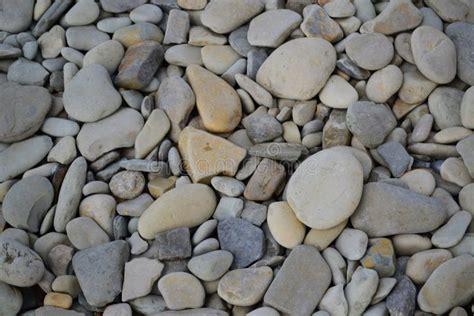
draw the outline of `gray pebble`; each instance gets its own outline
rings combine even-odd
[[[156,240],[158,244],[158,260],[177,260],[186,258],[191,257],[192,250],[190,238],[190,233],[189,228],[185,227],[181,227],[163,232],[156,235]]]

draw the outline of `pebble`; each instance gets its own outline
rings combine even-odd
[[[457,143],[456,148],[457,151],[461,156],[465,165],[467,168],[471,177],[474,177],[474,150],[473,152],[474,144],[474,136],[472,135],[470,136],[465,138],[459,142]]]
[[[364,257],[361,261],[362,265],[366,268],[374,269],[378,274],[380,278],[387,277],[391,277],[395,272],[395,252],[391,240],[386,238],[380,238],[374,240],[371,244],[366,253]]]
[[[49,72],[39,63],[22,58],[19,58],[8,67],[8,72],[7,77],[8,81],[15,82],[22,85],[28,85],[43,86],[49,76]]]
[[[416,253],[411,256],[407,263],[406,270],[406,275],[416,284],[423,284],[427,281],[429,277],[441,264],[450,259],[454,257],[448,250],[442,249],[427,249]]]
[[[92,306],[101,307],[113,302],[116,296],[121,293],[122,289],[123,273],[124,266],[129,256],[129,249],[127,241],[119,240],[106,243],[77,252],[73,257],[72,264],[75,273],[87,303]]]
[[[124,48],[118,41],[114,40],[108,40],[98,45],[90,50],[84,55],[83,62],[84,67],[93,64],[99,64],[106,68],[111,76],[115,71],[116,71],[124,55]]]
[[[186,44],[177,45],[173,46],[166,50],[164,58],[169,64],[174,65],[185,67],[194,64],[199,65],[203,65],[201,53],[201,49],[202,48]]]
[[[211,184],[214,189],[219,192],[231,197],[236,197],[240,196],[244,192],[245,186],[246,185],[242,182],[233,178],[229,177],[216,176],[211,179]]]
[[[413,163],[413,159],[408,153],[404,147],[399,143],[394,141],[390,141],[384,144],[383,144],[377,148],[377,152],[388,167],[393,176],[398,178],[402,176],[406,171],[410,169]]]
[[[231,46],[225,45],[205,45],[201,50],[201,54],[204,66],[213,73],[219,75],[224,74],[232,65],[238,61],[240,57],[237,52],[234,51]]]
[[[178,310],[188,308],[198,308],[204,306],[205,292],[203,287],[198,279],[191,274],[184,272],[175,272],[166,275],[158,280],[158,288],[164,299],[167,307],[172,310]]]
[[[348,128],[357,138],[363,145],[369,148],[373,148],[381,145],[390,132],[397,126],[396,119],[391,110],[387,106],[367,101],[358,101],[351,104],[348,108],[346,118],[346,123]]]
[[[268,289],[264,297],[264,303],[273,307],[281,312],[290,314],[297,313],[308,315],[314,311],[330,284],[331,280],[331,275],[330,268],[320,254],[314,247],[306,245],[301,245],[294,248],[290,253]]]
[[[83,0],[78,2],[68,11],[64,17],[64,21],[70,26],[78,26],[90,24],[94,22],[98,18],[100,13],[99,6],[92,0]]]
[[[114,88],[108,72],[106,68],[97,64],[91,64],[81,69],[65,87],[64,96],[64,107],[69,116],[74,119],[83,122],[95,122],[112,114],[119,108],[122,102],[121,94]]]
[[[341,233],[337,239],[335,244],[336,248],[343,256],[349,260],[359,260],[363,257],[366,252],[368,243],[368,239],[367,234],[363,231],[355,229],[345,228]]]
[[[445,180],[463,187],[472,182],[473,180],[470,175],[468,170],[462,160],[458,158],[451,157],[446,159],[441,166],[440,173],[442,178]]]
[[[406,173],[400,178],[403,182],[407,184],[409,189],[414,192],[429,196],[432,194],[435,189],[436,183],[435,179],[431,172],[424,169],[416,169]]]
[[[471,195],[474,191],[474,184],[468,184],[467,186],[463,187],[459,194],[458,199],[459,197],[459,204],[461,208],[467,210],[471,212],[474,210],[473,204],[471,204],[473,200]]]
[[[413,314],[416,308],[416,293],[417,291],[415,286],[407,276],[403,276],[398,279],[397,284],[390,294],[388,296],[386,300],[386,307],[390,314],[394,314],[405,315],[409,315]]]
[[[293,211],[286,202],[275,202],[269,205],[268,210],[267,220],[270,231],[277,242],[282,246],[286,248],[291,249],[302,243],[305,236],[305,227],[296,217]]]
[[[61,118],[51,117],[47,117],[43,122],[41,129],[42,132],[50,136],[57,137],[76,136],[79,132],[80,128],[78,123],[74,122],[74,121]]]
[[[197,65],[192,65],[187,67],[186,74],[193,90],[196,96],[196,105],[205,127],[208,131],[220,133],[233,131],[240,121],[241,117],[241,107],[240,98],[233,88],[222,79],[218,77],[211,72]]]
[[[272,108],[273,106],[273,99],[271,94],[250,78],[248,76],[241,74],[236,74],[235,79],[239,86],[247,92],[257,104],[267,106],[265,107]]]
[[[463,81],[470,85],[474,85],[474,73],[470,70],[473,66],[473,62],[469,58],[472,47],[474,44],[474,37],[472,34],[473,27],[471,23],[461,22],[454,22],[456,23],[449,24],[446,28],[446,34],[451,40],[453,42],[456,49],[457,63],[457,76]]]
[[[44,299],[44,306],[53,306],[61,308],[68,309],[72,306],[72,297],[67,294],[50,292],[51,293],[47,293]]]
[[[100,0],[100,3],[103,9],[108,12],[115,13],[120,13],[124,12],[129,11],[141,5],[147,1],[143,0],[120,0],[116,1],[112,0]]]
[[[39,37],[37,42],[41,51],[41,55],[45,58],[54,58],[58,57],[61,52],[62,48],[64,48],[66,43],[65,42],[65,30],[61,26],[57,25],[53,27],[52,26],[51,30],[45,33]]]
[[[163,13],[159,6],[154,5],[150,4],[143,4],[133,9],[130,13],[130,19],[135,23],[146,22],[150,23],[157,24],[162,20],[163,14]]]
[[[125,303],[117,303],[119,304],[114,304],[108,305],[105,309],[103,313],[104,316],[132,316],[132,310],[129,304]]]
[[[366,33],[355,36],[348,37],[345,49],[348,56],[355,64],[364,69],[371,70],[378,70],[383,68],[389,64],[393,57],[394,53],[394,49],[392,44],[388,38],[382,34],[378,33]]]
[[[226,44],[227,38],[223,35],[217,34],[213,32],[207,28],[203,26],[192,26],[189,31],[189,39],[188,44],[195,46],[218,45],[222,45]]]
[[[466,17],[468,13],[468,8],[467,4],[461,1],[453,1],[448,4],[442,2],[442,1],[433,0],[429,0],[425,3],[436,12],[444,21],[449,22],[463,21]]]
[[[70,220],[66,226],[66,230],[68,238],[74,247],[79,250],[83,250],[92,247],[109,242],[110,240],[109,236],[106,234],[94,220],[88,217],[80,217]]]
[[[114,33],[112,39],[117,41],[127,48],[128,48],[137,44],[143,44],[143,42],[151,41],[157,44],[163,42],[163,33],[159,27],[154,24],[148,23],[137,23],[117,29]]]
[[[0,238],[0,256],[2,258],[2,264],[0,268],[0,281],[17,287],[31,287],[38,283],[42,278],[45,268],[44,264],[40,256],[32,250],[19,242],[6,238]]]
[[[366,89],[366,93],[369,100],[378,103],[384,103],[395,94],[399,90],[402,85],[403,79],[403,74],[397,66],[393,65],[388,65],[372,74],[367,83]]]
[[[120,17],[112,17],[101,19],[97,24],[97,28],[101,31],[108,33],[113,33],[119,29],[130,25],[131,23],[130,17],[122,16]]]
[[[445,313],[454,307],[463,304],[469,300],[473,290],[473,285],[469,276],[474,272],[474,257],[467,255],[462,255],[446,261],[436,268],[418,293],[417,301],[419,306],[423,311],[431,313],[440,314]]]
[[[345,290],[345,294],[349,309],[349,315],[358,315],[362,314],[369,305],[373,296],[376,292],[379,281],[379,278],[375,270],[359,267],[354,273],[350,282],[346,285]]]
[[[34,5],[34,1],[22,1],[18,3],[11,3],[7,1],[2,1],[2,11],[0,15],[0,29],[7,32],[14,33],[18,33],[27,29],[32,21],[33,11]]]
[[[234,257],[232,265],[233,268],[242,268],[247,267],[254,262],[262,257],[264,253],[265,244],[264,243],[264,235],[261,229],[244,220],[237,218],[230,218],[218,223],[218,237],[221,249],[226,250],[232,253]]]
[[[79,151],[84,157],[90,161],[94,161],[102,155],[114,149],[133,146],[137,135],[144,125],[143,117],[137,111],[128,108],[124,108],[105,118],[96,122],[84,124],[76,138]]]
[[[176,142],[178,141],[180,132],[184,128],[195,105],[195,99],[194,92],[185,80],[177,76],[167,78],[161,82],[158,92],[155,96],[155,104],[161,109],[165,111],[171,125],[169,135],[172,140]]]
[[[331,270],[333,283],[337,285],[344,284],[346,283],[346,279],[345,272],[347,268],[347,264],[342,256],[335,248],[330,247],[325,249],[322,253],[323,257],[328,264]]]
[[[279,316],[280,314],[274,309],[270,307],[260,307],[248,313],[247,312],[247,316]]]
[[[148,295],[152,290],[153,285],[159,278],[164,267],[162,263],[156,260],[145,258],[137,258],[125,263],[122,296],[122,300],[124,302]]]
[[[108,34],[98,30],[95,25],[90,25],[88,26],[77,26],[69,27],[66,31],[66,40],[69,47],[79,50],[87,51],[104,42],[110,39]]]
[[[149,246],[148,243],[139,236],[138,232],[133,232],[135,233],[132,233],[131,237],[127,239],[128,242],[131,249],[130,251],[132,255],[138,255],[143,253],[147,250]]]
[[[302,38],[289,41],[276,49],[265,61],[257,72],[256,81],[264,88],[277,97],[300,100],[305,100],[314,97],[323,87],[335,67],[336,59],[335,51],[328,41],[318,38]]]
[[[171,261],[183,259],[190,257],[192,252],[192,247],[191,245],[189,228],[185,227],[181,227],[158,233],[155,238],[158,248],[158,259]]]
[[[306,159],[298,168],[290,179],[287,189],[287,201],[294,211],[297,218],[306,225],[312,228],[323,229],[331,228],[341,223],[351,216],[358,204],[362,194],[363,172],[361,165],[355,157],[348,153],[340,151],[324,150]],[[340,196],[338,192],[345,192],[344,196]],[[320,185],[324,182],[324,186]]]
[[[217,292],[219,296],[227,302],[227,303],[239,306],[252,306],[262,299],[273,278],[273,272],[271,268],[264,266],[263,267],[242,269],[237,269],[226,273],[219,281]]]
[[[208,179],[212,176],[220,174],[228,176],[235,176],[240,162],[246,157],[246,150],[218,136],[187,126],[181,133],[179,139],[179,150],[184,161],[186,161],[185,168],[194,182],[201,182]],[[208,163],[204,165],[200,162],[204,160]],[[222,164],[222,160],[229,163]]]
[[[1,282],[0,285],[0,301],[1,305],[0,310],[1,313],[7,315],[16,315],[20,310],[23,302],[23,298],[21,292],[16,288],[5,283]]]
[[[210,187],[202,184],[187,184],[171,190],[165,193],[145,210],[139,220],[138,227],[141,236],[147,239],[153,239],[157,233],[180,227],[192,227],[197,226],[209,219],[214,211],[216,206],[216,200],[215,195]],[[184,191],[186,193],[183,197]]]
[[[271,159],[265,158],[261,160],[252,176],[247,183],[244,193],[245,198],[252,201],[264,201],[271,198],[281,186],[286,176],[286,172],[284,166]]]
[[[291,33],[294,30],[298,27],[302,20],[301,16],[292,10],[283,9],[266,11],[251,20],[248,33],[248,40],[251,45],[262,47],[277,47],[281,45]]]
[[[190,25],[189,16],[187,12],[180,10],[174,9],[169,12],[167,20],[166,30],[163,41],[163,44],[181,44],[187,42],[187,36],[189,31]]]
[[[143,128],[137,136],[135,142],[135,158],[140,159],[145,158],[163,139],[166,135],[169,130],[171,125],[169,120],[166,114],[163,110],[159,109],[154,109],[151,113],[146,122]]]
[[[261,143],[270,141],[282,135],[283,131],[282,125],[276,118],[269,114],[263,114],[255,115],[256,114],[246,117],[243,124],[246,129],[247,134],[253,143]]]
[[[448,221],[447,223],[434,232],[431,238],[432,244],[438,248],[448,248],[452,247],[456,245],[460,242],[464,235],[470,223],[472,218],[472,214],[467,211],[461,211],[455,213]]]
[[[306,235],[304,240],[304,244],[311,245],[320,251],[325,249],[336,239],[343,230],[347,224],[347,221],[344,222],[332,228],[321,230],[312,228]]]
[[[351,221],[354,228],[360,229],[367,233],[370,237],[381,237],[389,235],[393,235],[411,233],[421,233],[431,231],[440,226],[446,220],[446,211],[443,206],[439,204],[437,199],[425,196],[403,188],[383,183],[369,183],[364,186],[364,193],[355,213],[351,216]],[[389,223],[385,220],[387,215],[394,220]],[[404,207],[400,207],[401,203]]]
[[[241,214],[241,218],[250,222],[255,225],[260,226],[261,226],[264,221],[266,220],[267,216],[267,206],[262,204],[256,203],[252,201],[246,201],[245,204],[244,208]]]
[[[372,305],[377,304],[386,298],[391,292],[397,283],[397,279],[393,278],[386,277],[384,278],[380,278],[379,280],[379,284],[377,290],[372,299],[371,304]]]
[[[228,39],[229,43],[234,50],[243,57],[247,57],[250,52],[256,48],[248,42],[248,36],[249,26],[243,26],[239,28],[238,28],[230,33]]]
[[[304,19],[300,27],[302,32],[308,37],[317,37],[321,38],[330,42],[336,42],[343,38],[343,32],[339,24],[335,21],[328,15],[324,9],[317,5],[307,5],[303,10],[303,15]]]
[[[399,98],[404,102],[408,104],[418,104],[426,100],[430,94],[436,87],[436,83],[428,79],[419,72],[420,71],[414,70],[416,71],[408,71],[403,73],[403,83],[398,93]]]
[[[326,105],[332,108],[343,109],[347,109],[349,105],[358,100],[359,97],[356,90],[345,80],[341,77],[337,75],[332,75],[328,80],[326,84],[320,92],[319,95],[320,100]]]
[[[303,126],[310,122],[313,119],[316,108],[316,102],[312,101],[301,101],[303,102],[298,102],[293,106],[292,111],[292,118],[295,123],[299,126]]]
[[[2,213],[3,217],[8,224],[14,227],[24,229],[31,232],[38,232],[41,222],[49,209],[53,201],[54,193],[53,187],[47,178],[36,176],[31,176],[17,182],[9,189],[4,198],[2,205]],[[28,195],[28,199],[23,198]]]
[[[69,221],[75,217],[82,195],[82,189],[85,183],[87,170],[87,165],[86,160],[82,157],[77,157],[71,164],[64,177],[58,197],[54,219],[54,227],[57,232],[64,232]]]
[[[461,122],[463,126],[467,128],[472,129],[474,128],[474,88],[470,87],[470,88],[466,90],[463,96],[463,97],[460,108],[460,112]]]
[[[234,1],[230,0],[216,0],[218,1],[213,1],[206,6],[201,16],[201,22],[213,31],[220,34],[228,33],[236,29],[254,17],[264,9],[264,5],[261,1],[243,0]]]
[[[230,252],[223,250],[216,250],[201,255],[195,256],[188,261],[187,267],[195,276],[204,281],[212,281],[219,280],[229,269],[233,261],[233,256]]]

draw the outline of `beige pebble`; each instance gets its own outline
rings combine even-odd
[[[427,170],[420,169],[416,169],[408,172],[403,175],[400,179],[408,185],[409,189],[415,192],[429,196],[433,193],[434,189],[435,189],[436,183],[434,176]]]
[[[290,249],[302,243],[305,236],[305,227],[296,217],[290,206],[285,202],[275,202],[269,205],[268,210],[267,220],[270,231],[277,242],[284,247]]]

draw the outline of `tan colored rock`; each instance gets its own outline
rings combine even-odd
[[[201,184],[186,184],[169,191],[164,194],[145,210],[138,222],[138,231],[142,237],[149,239],[153,239],[157,233],[176,228],[183,227],[193,227],[201,224],[211,217],[216,207],[216,197],[213,190],[209,186]]]
[[[347,225],[347,220],[332,228],[326,229],[311,229],[306,235],[304,240],[304,244],[308,245],[312,245],[320,251],[325,249],[337,238]]]
[[[149,181],[147,185],[149,193],[155,198],[158,198],[171,189],[175,186],[176,180],[177,178],[174,176],[172,176],[167,178],[161,177],[154,178],[153,180]]]
[[[277,242],[284,247],[290,249],[302,243],[305,236],[305,227],[296,217],[293,211],[287,202],[281,201],[283,202],[275,202],[269,205],[268,210],[267,221],[270,231]]]
[[[43,302],[45,306],[52,306],[61,308],[65,309],[69,309],[72,305],[72,298],[70,295],[61,293],[49,292],[45,297]]]
[[[197,65],[189,65],[186,70],[187,77],[196,97],[196,105],[201,118],[206,129],[212,132],[221,133],[230,132],[234,130],[241,120],[242,112],[240,99],[237,93],[228,83],[211,72]]]
[[[246,150],[232,143],[225,139],[197,129],[192,127],[187,127],[180,133],[179,144],[179,150],[183,159],[185,168],[194,182],[204,182],[209,181],[212,176],[221,174],[229,176],[234,176],[238,169],[240,162],[246,157]]]
[[[435,189],[436,183],[434,176],[432,175],[430,171],[422,169],[415,169],[404,174],[400,179],[407,184],[410,190],[415,192],[429,196],[433,193],[434,189]]]
[[[231,46],[227,45],[205,45],[201,50],[201,54],[204,65],[206,68],[215,74],[220,75],[224,73],[231,66],[241,57]]]

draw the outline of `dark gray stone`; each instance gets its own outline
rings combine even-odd
[[[248,53],[253,50],[255,50],[255,47],[250,44],[247,39],[247,35],[249,27],[248,25],[239,28],[231,32],[228,39],[230,45],[237,53],[243,57],[247,57]]]
[[[368,79],[370,76],[370,71],[363,69],[358,66],[347,57],[343,57],[338,60],[337,59],[336,66],[337,68],[351,77],[356,79],[363,80]]]
[[[147,2],[147,0],[100,0],[100,3],[104,11],[110,12],[113,13],[120,13],[130,11],[139,6]]]
[[[239,218],[231,218],[218,223],[218,238],[220,243],[221,249],[226,250],[232,253],[234,257],[232,268],[245,268],[262,257],[264,253],[265,243],[263,231],[259,228],[244,220]]]
[[[248,135],[252,142],[257,143],[261,143],[272,140],[282,135],[283,129],[281,124],[276,118],[271,115],[267,114],[262,114],[264,115],[250,116],[245,120],[244,125],[246,129]]]
[[[121,293],[122,287],[124,264],[128,261],[129,255],[129,247],[126,241],[120,240],[99,245],[79,252],[75,254],[72,261],[74,270],[81,288],[88,303],[93,306],[101,307],[113,302],[116,296]]]
[[[128,236],[129,232],[128,231],[128,221],[126,217],[118,215],[114,217],[113,224],[113,234],[114,240],[118,240],[123,239]]]
[[[417,293],[416,288],[412,281],[406,276],[402,276],[398,281],[395,287],[391,292],[386,299],[386,307],[389,312],[391,316],[400,316],[413,315],[415,311],[416,305],[416,295]]]
[[[76,1],[72,0],[56,0],[51,5],[41,17],[35,26],[32,33],[36,38],[40,37],[43,33],[47,32],[61,17],[69,8]]]
[[[474,85],[474,58],[472,58],[472,53],[474,50],[474,24],[469,23],[465,22],[458,22],[449,24],[445,31],[447,35],[453,42],[456,48],[457,58],[457,76],[463,81],[472,86]]]
[[[150,2],[157,5],[163,10],[166,12],[168,12],[172,10],[173,9],[180,9],[180,8],[177,3],[177,0],[151,0]]]
[[[256,50],[255,49],[250,51],[247,55],[247,68],[246,72],[247,76],[253,79],[254,80],[256,80],[256,76],[257,72],[268,56],[268,55],[264,49],[260,49]]]
[[[405,148],[399,143],[394,141],[390,141],[378,147],[377,150],[378,153],[382,158],[388,166],[391,172],[394,177],[398,178],[404,174],[409,169],[413,162],[413,158],[409,155]]]
[[[397,121],[390,108],[383,104],[377,104],[373,102],[365,101],[356,101],[348,107],[346,118],[346,123],[348,128],[357,138],[363,145],[369,148],[374,148],[383,143],[384,140],[387,136],[397,125]]]
[[[158,244],[158,260],[177,260],[186,258],[191,257],[192,251],[192,247],[190,239],[190,232],[188,227],[182,227],[163,232],[156,235],[156,240]]]
[[[474,177],[474,135],[472,135],[466,138],[465,138],[459,142],[456,146],[456,148],[463,160],[463,161],[467,168],[471,177]]]
[[[118,74],[115,79],[115,83],[120,87],[128,89],[141,89],[147,86],[152,79],[155,73],[162,61],[164,56],[164,51],[162,47],[159,43],[152,41],[146,41],[134,45],[128,48],[118,70]]]

